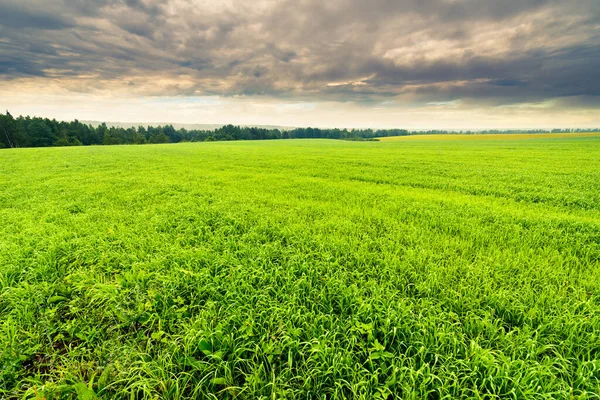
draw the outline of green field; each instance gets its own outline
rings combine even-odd
[[[510,140],[402,140],[383,142],[354,142],[319,140],[223,142],[165,145],[0,150],[0,398],[92,398],[349,399],[559,398],[598,399],[600,391],[600,136]]]

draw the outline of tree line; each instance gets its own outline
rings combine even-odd
[[[356,138],[365,139],[387,136],[409,135],[408,130],[396,129],[377,130],[367,129],[338,129],[298,128],[287,130],[235,126],[230,124],[214,130],[191,129],[175,129],[172,125],[158,126],[140,126],[136,128],[109,127],[106,123],[95,126],[77,121],[68,122],[45,118],[22,116],[15,118],[7,110],[6,114],[0,114],[0,147],[40,147],[63,146],[101,145],[164,143],[239,140],[263,140],[309,138],[350,139]]]
[[[297,128],[286,130],[235,126],[230,124],[214,130],[190,129],[175,129],[172,125],[158,126],[140,126],[136,128],[108,127],[105,122],[97,126],[82,123],[76,120],[69,122],[37,117],[21,116],[14,118],[7,110],[6,114],[0,114],[0,148],[102,145],[165,143],[237,140],[264,140],[314,138],[356,140],[370,140],[381,137],[423,134],[458,133],[470,134],[475,132],[426,131],[426,132],[409,131],[404,129],[343,129]],[[524,133],[570,132],[583,132],[595,130],[533,130]],[[514,133],[518,131],[481,131],[477,133]]]

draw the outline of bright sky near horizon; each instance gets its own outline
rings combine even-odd
[[[600,127],[600,0],[269,0],[0,0],[0,108],[15,115],[26,114],[53,118],[129,122],[158,122],[223,124],[430,129],[539,128]]]

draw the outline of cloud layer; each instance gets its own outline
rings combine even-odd
[[[595,111],[600,107],[600,3],[596,0],[369,0],[287,0],[227,1],[195,0],[0,0],[0,89],[9,94],[27,90],[55,94],[84,93],[90,95],[184,97],[218,97],[317,102],[349,102],[367,107],[436,107],[468,109],[474,107],[525,107],[529,104],[557,104]]]

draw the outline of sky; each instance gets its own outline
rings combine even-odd
[[[31,115],[70,120],[264,125],[428,129],[495,129],[600,127],[600,0],[140,0],[0,0],[0,108],[16,115]]]

